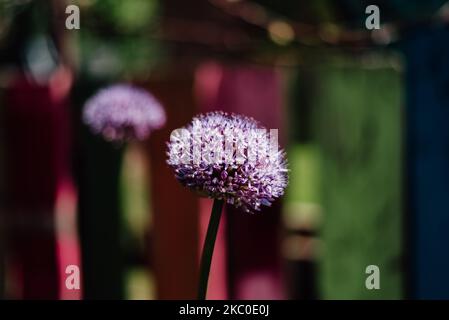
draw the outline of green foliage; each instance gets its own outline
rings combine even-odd
[[[81,57],[81,68],[82,72],[94,77],[101,78],[132,77],[147,76],[160,57],[160,45],[152,36],[157,26],[159,11],[159,2],[155,0],[129,0],[125,1],[105,0],[89,1],[87,5],[81,6],[82,21],[79,40]]]
[[[290,174],[289,179],[289,185],[287,189],[285,201],[288,203],[298,203],[302,202],[311,203],[319,203],[320,199],[319,191],[320,189],[319,185],[320,181],[319,176],[320,172],[319,161],[319,155],[317,146],[313,144],[295,144],[288,149],[288,157]]]
[[[87,19],[96,19],[92,22],[103,24],[113,28],[115,33],[120,34],[134,34],[147,31],[154,23],[158,13],[159,5],[157,0],[128,0],[124,1],[108,0],[93,1],[86,9]]]
[[[337,299],[397,299],[402,297],[401,284],[403,273],[401,262],[401,123],[400,75],[391,68],[376,68],[370,69],[354,66],[352,67],[323,67],[320,72],[321,86],[315,110],[315,127],[317,131],[317,141],[321,147],[322,163],[322,200],[324,224],[321,233],[323,248],[320,270],[321,274],[321,286],[323,298]],[[366,290],[365,285],[365,268],[372,264],[379,266],[381,290]]]

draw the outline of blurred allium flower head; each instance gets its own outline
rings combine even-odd
[[[120,142],[130,140],[142,140],[149,136],[151,131],[160,128],[165,124],[166,118],[165,111],[158,101],[149,93],[143,89],[125,84],[118,84],[102,89],[87,101],[84,107],[83,116],[83,120],[91,129],[95,134],[102,134],[105,139],[109,141],[116,141]]]
[[[168,144],[168,158],[167,162],[174,170],[176,179],[184,185],[204,196],[222,200],[248,212],[260,211],[261,206],[270,206],[272,202],[283,194],[288,182],[288,173],[285,152],[277,147],[277,130],[268,131],[252,118],[240,115],[221,112],[211,112],[194,117],[192,122],[183,128],[173,131]]]

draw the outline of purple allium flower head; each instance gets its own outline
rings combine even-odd
[[[165,124],[166,118],[165,111],[158,101],[149,93],[143,89],[124,84],[118,84],[102,89],[86,102],[83,113],[83,120],[91,129],[95,134],[102,134],[106,140],[111,141],[142,140],[149,136],[150,132],[155,129],[161,128]]]
[[[288,173],[285,152],[277,147],[277,134],[275,136],[276,144],[273,144],[272,130],[268,131],[252,118],[240,115],[221,112],[211,112],[195,117],[186,127],[173,131],[168,146],[168,158],[167,163],[173,168],[178,181],[202,195],[212,198],[222,200],[248,212],[260,211],[262,205],[270,206],[272,202],[283,194],[288,182]]]

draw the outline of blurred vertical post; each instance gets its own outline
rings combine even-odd
[[[8,152],[6,156],[8,195],[6,223],[8,227],[8,269],[12,280],[10,293],[12,297],[28,299],[59,299],[59,269],[57,252],[55,210],[59,186],[67,176],[68,150],[68,116],[65,96],[60,96],[53,86],[33,84],[23,78],[20,78],[11,84],[6,93],[5,132]]]
[[[321,83],[315,111],[315,126],[322,157],[322,204],[323,208],[322,249],[320,269],[321,275],[320,279],[323,299],[398,299],[402,297],[402,275],[403,271],[402,256],[401,163],[401,120],[400,79],[399,74],[383,56],[372,56],[378,62],[376,67],[365,68],[363,63],[351,62],[343,59],[340,65],[324,66],[319,69]],[[378,266],[380,274],[380,290],[366,288],[366,280],[370,275],[365,272],[370,265]]]
[[[407,150],[406,175],[407,196],[406,200],[407,224],[410,228],[407,236],[409,251],[410,272],[408,280],[411,281],[408,292],[413,299],[449,299],[449,256],[448,252],[449,234],[449,128],[448,124],[449,114],[449,52],[449,29],[436,26],[429,28],[412,29],[402,43],[407,65],[406,73],[407,123]]]
[[[264,208],[262,213],[251,215],[227,205],[226,224],[227,234],[228,273],[230,288],[229,296],[233,299],[280,299],[284,297],[281,275],[280,239],[281,223],[281,205],[279,201],[269,208]],[[279,129],[280,146],[282,146],[284,133],[281,80],[277,70],[270,68],[226,65],[221,67],[221,78],[218,86],[215,91],[215,98],[211,102],[211,109],[238,113],[255,118],[269,129]]]
[[[77,191],[72,174],[72,159],[65,159],[67,171],[59,183],[56,197],[55,210],[55,219],[57,234],[57,244],[56,248],[58,257],[59,273],[59,283],[60,299],[80,299],[83,288],[75,289],[67,287],[66,279],[71,271],[70,266],[80,267],[81,257],[78,234],[77,217],[77,212],[78,196]],[[66,7],[71,2],[68,0],[52,0],[49,2],[51,18],[50,25],[51,36],[58,54],[58,62],[59,66],[52,79],[52,85],[55,91],[60,95],[64,94],[64,98],[68,99],[69,92],[72,88],[75,65],[75,61],[74,56],[76,51],[74,45],[73,37],[74,33],[66,29],[65,21],[67,16],[65,11]],[[71,132],[67,138],[67,153],[71,152],[72,142],[73,142],[71,118],[66,120],[66,125]],[[72,115],[67,109],[66,112],[68,118]],[[69,109],[69,103],[67,102],[66,108]]]
[[[310,300],[318,298],[317,277],[318,234],[321,221],[320,183],[319,148],[312,138],[312,129],[313,123],[311,117],[313,106],[313,100],[317,92],[317,73],[315,68],[304,65],[299,68],[291,82],[290,95],[291,99],[289,111],[289,146],[287,150],[290,174],[289,181],[284,203],[284,220],[286,231],[282,246],[282,250],[285,266],[289,299],[303,299]]]
[[[223,209],[224,213],[221,217],[212,259],[207,294],[207,299],[225,299],[229,298],[227,248],[227,236],[226,227],[227,221],[226,206]],[[199,108],[201,112],[207,112],[213,110],[213,106],[216,106],[217,93],[221,82],[222,68],[218,63],[212,62],[205,62],[198,66],[195,75],[195,96],[197,100]],[[211,214],[213,204],[213,200],[202,198],[199,203],[200,219],[200,233],[199,250],[202,250]]]
[[[197,196],[179,184],[175,178],[173,172],[166,163],[166,142],[169,141],[172,130],[182,127],[190,121],[195,112],[195,104],[193,94],[193,72],[179,64],[176,69],[165,70],[163,77],[156,73],[147,86],[165,108],[167,113],[167,122],[164,128],[153,133],[148,144],[148,157],[150,161],[150,183],[153,194],[151,203],[153,213],[152,258],[156,281],[157,299],[192,299],[196,298],[198,271],[198,203]]]
[[[70,175],[69,155],[70,143],[68,103],[67,98],[72,83],[71,72],[63,66],[64,54],[58,50],[59,39],[63,38],[64,26],[49,25],[55,22],[51,4],[44,2],[29,3],[18,16],[16,22],[20,36],[11,48],[16,56],[21,58],[14,61],[21,70],[10,79],[6,93],[5,134],[8,153],[6,159],[8,188],[7,193],[7,210],[5,220],[8,234],[7,238],[8,258],[8,297],[41,299],[74,298],[79,297],[79,289],[69,294],[65,287],[65,264],[78,264],[76,237],[74,233],[74,220],[76,197]]]
[[[79,192],[79,226],[81,249],[82,254],[83,292],[85,299],[124,299],[124,255],[122,245],[123,232],[122,227],[121,201],[119,187],[120,171],[122,167],[123,146],[114,145],[104,140],[101,136],[93,135],[87,127],[82,123],[81,114],[84,102],[106,83],[93,81],[82,77],[75,86],[73,94],[74,103],[76,107],[77,131],[78,137],[74,152]]]

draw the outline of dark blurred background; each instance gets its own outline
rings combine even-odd
[[[281,146],[286,149],[290,168],[290,183],[285,197],[259,214],[250,215],[227,206],[216,244],[208,293],[209,299],[360,299],[449,298],[449,105],[449,5],[443,0],[312,1],[180,0],[0,0],[0,297],[6,299],[194,299],[196,295],[198,261],[212,203],[181,187],[166,164],[166,143],[172,130],[186,124],[196,114],[216,109],[252,116],[269,128],[279,129]],[[148,89],[163,104],[169,118],[164,128],[151,134],[147,141],[113,145],[92,134],[80,119],[84,102],[100,88],[116,82],[128,82]],[[380,16],[380,30],[368,30],[365,25],[368,5],[378,5]],[[67,5],[76,5],[80,10],[80,29],[66,29]],[[66,287],[68,265],[80,266],[81,275],[80,290]],[[369,290],[366,286],[370,264],[379,267],[380,288]]]

